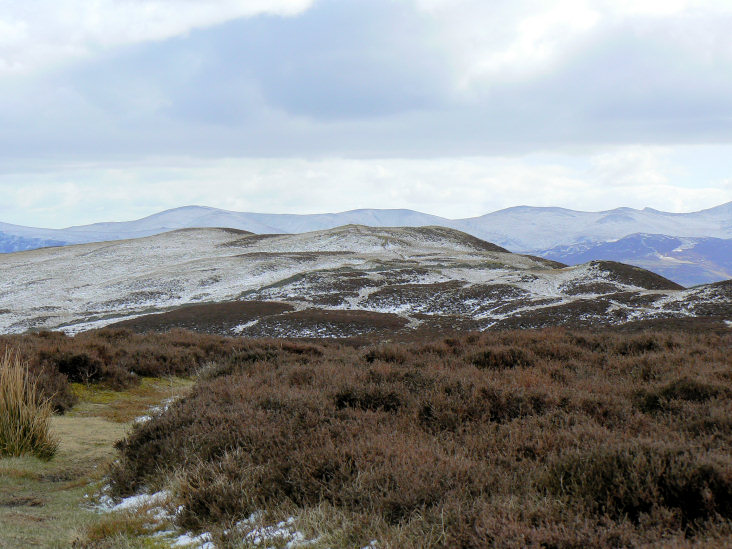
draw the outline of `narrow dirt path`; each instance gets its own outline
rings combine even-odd
[[[100,489],[109,463],[114,457],[114,443],[124,437],[133,423],[134,418],[144,414],[152,406],[158,405],[166,399],[184,394],[192,384],[191,380],[175,379],[144,379],[140,385],[127,391],[118,392],[95,387],[75,386],[74,390],[81,400],[67,415],[52,417],[52,428],[60,443],[59,452],[48,463],[32,457],[0,458],[0,549],[37,548],[70,548],[84,540],[86,530],[101,519],[100,515],[87,503],[90,496]]]

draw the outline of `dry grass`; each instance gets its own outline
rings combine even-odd
[[[69,413],[74,416],[93,417],[98,417],[118,423],[126,423],[148,413],[150,409],[169,399],[174,399],[188,390],[193,384],[193,380],[185,378],[155,378],[143,377],[138,385],[124,390],[118,391],[98,385],[71,384],[73,393],[80,401]]]
[[[108,462],[114,457],[114,442],[125,435],[128,426],[94,417],[77,417],[67,415],[51,417],[52,428],[59,441],[58,451],[51,461],[44,461],[32,456],[0,459],[0,548],[43,547],[65,549],[72,547],[74,542],[83,537],[85,528],[96,523],[100,518],[99,514],[87,506],[89,501],[84,495],[98,491]]]
[[[131,425],[126,420],[149,412],[149,407],[188,391],[190,380],[144,378],[139,385],[125,391],[113,391],[98,385],[75,385],[73,389],[78,398],[78,404],[66,414],[52,416],[51,421],[52,430],[59,440],[58,452],[49,463],[30,456],[0,459],[0,548],[43,547],[66,549],[70,547],[104,549],[169,547],[169,543],[149,538],[150,528],[139,528],[141,518],[133,514],[101,515],[88,505],[99,490],[109,463],[115,456],[114,443],[124,437]]]
[[[29,373],[27,365],[22,362],[18,355],[7,350],[0,358],[0,456],[9,456],[34,455],[42,459],[50,459],[57,452],[58,442],[50,433],[50,420],[52,413],[52,407],[49,400],[41,398],[38,393],[37,382]]]

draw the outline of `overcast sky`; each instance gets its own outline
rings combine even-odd
[[[103,220],[127,220],[180,205],[199,204],[244,211],[309,213],[369,207],[414,209],[448,217],[466,217],[521,204],[600,210],[624,205],[690,212],[732,200],[732,8],[731,0],[199,0],[0,0],[0,222],[57,227]]]

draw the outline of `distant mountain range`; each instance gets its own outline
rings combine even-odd
[[[640,266],[659,273],[683,285],[701,284],[732,278],[730,263],[732,240],[732,202],[712,208],[692,213],[672,213],[649,209],[619,208],[601,212],[584,212],[560,208],[514,207],[472,218],[448,219],[411,210],[395,209],[364,209],[338,213],[305,215],[242,213],[198,206],[190,206],[169,210],[134,221],[114,223],[99,223],[62,229],[43,229],[0,223],[0,252],[13,252],[43,247],[144,237],[182,228],[204,228],[219,227],[240,229],[259,234],[301,233],[328,229],[351,224],[381,227],[441,226],[457,229],[515,252],[532,254],[572,264],[595,260],[613,260]]]

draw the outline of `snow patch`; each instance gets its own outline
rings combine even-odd
[[[116,503],[108,494],[104,493],[99,499],[99,504],[97,507],[101,512],[106,512],[134,511],[144,507],[162,507],[170,498],[171,494],[167,491],[162,491],[149,494],[144,493],[127,497]]]
[[[184,533],[175,538],[171,545],[173,547],[183,547],[193,549],[194,547],[197,549],[215,549],[216,546],[212,543],[210,533],[205,533],[198,535],[194,535],[190,533]]]
[[[250,321],[243,324],[240,324],[231,329],[232,333],[236,334],[240,334],[246,329],[254,326],[258,323],[260,319],[257,319]]]

